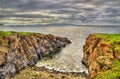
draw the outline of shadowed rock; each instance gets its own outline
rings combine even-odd
[[[70,43],[71,43],[67,38],[56,36],[50,35],[52,34],[45,35],[38,33],[26,33],[20,32],[22,33],[18,32],[20,33],[14,32],[6,32],[0,31],[0,79],[8,79],[13,76],[17,73],[21,71],[20,70],[24,69],[27,66],[34,66],[38,61],[39,60],[44,56],[56,51],[61,48]]]

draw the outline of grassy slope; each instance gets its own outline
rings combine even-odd
[[[8,31],[7,32],[1,31],[0,32],[0,38],[2,38],[4,36],[8,36],[12,35],[12,32]]]
[[[103,40],[106,44],[110,44],[113,50],[119,51],[120,53],[120,34],[96,34],[94,35],[98,38],[102,38]],[[116,59],[114,61],[114,67],[111,69],[104,72],[96,77],[95,79],[119,79],[120,77],[120,61]]]
[[[96,37],[104,39],[105,42],[110,43],[116,43],[120,42],[120,34],[95,34]]]
[[[0,31],[0,38],[1,40],[3,36],[10,36],[15,32],[11,31]],[[16,32],[17,34],[26,35],[32,34],[33,33],[27,32]],[[0,46],[2,43],[2,41],[0,41]]]
[[[0,31],[0,38],[2,38],[4,36],[9,36],[13,34],[15,32],[11,31]],[[33,33],[27,32],[17,32],[15,33],[26,35],[32,34]]]
[[[111,69],[106,71],[100,75],[95,78],[96,79],[119,79],[120,77],[120,61],[116,60],[114,60],[114,67]]]

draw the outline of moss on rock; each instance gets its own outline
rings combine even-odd
[[[89,73],[89,75],[88,79],[92,79],[90,78],[95,79],[119,79],[120,77],[120,71],[119,73],[120,69],[120,34],[103,34],[97,33],[99,34],[92,34],[87,37],[86,42],[83,48],[84,48],[84,58],[87,62],[88,67],[90,75]]]
[[[119,79],[120,77],[120,61],[116,60],[114,60],[114,67],[112,69],[108,70],[106,70],[106,71],[102,73],[95,77],[97,78],[94,79]]]
[[[94,34],[95,37],[103,39],[105,42],[106,43],[112,44],[119,43],[120,43],[120,34]]]
[[[2,38],[4,36],[8,36],[12,35],[12,32],[10,31],[5,31],[7,32],[1,31],[0,32],[0,38]]]
[[[67,38],[63,37],[56,36],[49,34],[47,35],[39,33],[22,32],[5,31],[4,33],[4,31],[0,31],[0,79],[9,79],[9,78],[14,76],[15,74],[19,72],[23,69],[28,66],[30,66],[30,67],[35,65],[38,61],[39,60],[43,58],[41,57],[48,55],[48,54],[53,53],[59,49],[60,49],[66,46],[66,45],[72,43]]]

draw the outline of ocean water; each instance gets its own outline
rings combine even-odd
[[[1,28],[0,26],[0,30],[7,31],[18,31],[16,32],[20,31],[29,32],[27,31],[31,32],[35,32],[47,34],[52,34],[64,37],[66,37],[72,41],[72,43],[61,50],[58,54],[53,57],[53,59],[44,61],[39,61],[36,66],[41,67],[41,66],[45,66],[47,68],[52,69],[63,72],[81,72],[85,71],[86,73],[88,72],[87,69],[81,62],[83,55],[83,45],[85,44],[85,40],[86,38],[89,34],[98,33],[120,33],[120,28],[117,26],[47,26],[43,27],[39,26],[13,26],[15,27],[7,26],[2,26]]]
[[[86,37],[90,34],[95,33],[120,33],[120,12],[119,7],[120,1],[118,0],[114,1],[102,0],[0,0],[0,30],[7,31],[12,31],[37,32],[47,34],[52,34],[60,36],[66,37],[72,41],[72,43],[61,50],[53,59],[45,61],[39,62],[38,62],[37,66],[44,66],[48,68],[53,69],[64,72],[81,72],[86,71],[87,73],[87,68],[86,68],[81,64],[81,60],[83,56],[83,46],[85,42]]]

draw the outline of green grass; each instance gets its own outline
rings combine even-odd
[[[96,77],[95,79],[119,79],[120,77],[120,61],[116,60],[114,60],[114,67],[112,69],[108,70],[101,74]]]
[[[27,35],[32,34],[32,32],[17,32],[18,34]]]
[[[96,38],[100,38],[104,41],[101,41],[106,44],[109,44],[111,46],[112,50],[120,52],[120,34],[94,34]],[[97,79],[119,79],[120,77],[120,61],[116,59],[114,61],[114,67],[112,69],[108,70],[107,70],[101,74],[100,74],[94,78]]]
[[[120,34],[95,34],[96,37],[101,38],[107,43],[120,43]]]
[[[120,44],[115,44],[117,45],[113,45],[114,51],[119,52],[120,52]]]
[[[111,45],[112,49],[114,49],[116,51],[120,52],[120,34],[95,34],[96,37],[99,38],[103,39],[103,43]]]
[[[4,36],[9,36],[13,34],[15,32],[12,31],[0,31],[0,38],[2,38]],[[18,34],[27,35],[32,34],[32,32],[16,32]]]
[[[4,36],[8,36],[12,35],[12,32],[10,31],[5,31],[7,32],[1,31],[0,32],[0,38],[2,38]]]

